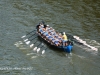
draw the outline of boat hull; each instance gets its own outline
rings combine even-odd
[[[72,51],[73,45],[63,46],[57,46],[53,45],[47,41],[43,38],[42,39],[41,35],[38,34],[38,31],[37,34],[40,40],[41,42],[41,40],[45,42],[43,43],[45,43],[49,46],[53,48],[56,48],[57,50],[61,50],[65,52],[70,53]]]

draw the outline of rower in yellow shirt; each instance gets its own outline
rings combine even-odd
[[[63,39],[63,46],[65,46],[65,42],[69,41],[68,40],[66,35],[64,31],[63,33],[63,37],[62,35]]]

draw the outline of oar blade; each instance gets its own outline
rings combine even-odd
[[[29,45],[30,43],[30,41],[27,41],[26,44]]]
[[[36,51],[37,47],[36,47],[32,50]]]
[[[89,44],[86,43],[86,41],[84,41],[77,36],[73,36],[77,41],[78,39],[78,43],[79,42],[86,46],[95,51],[98,51],[98,49],[94,47],[89,45]]]
[[[22,38],[26,37],[26,35],[25,35],[20,38]]]
[[[28,41],[28,39],[25,39],[24,42]]]
[[[39,53],[40,49],[39,47],[37,50],[37,53]]]
[[[35,45],[33,44],[31,44],[30,47],[31,48]]]
[[[43,50],[42,53],[43,55],[45,52],[45,50]]]

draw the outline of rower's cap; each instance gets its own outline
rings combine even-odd
[[[44,25],[41,25],[41,27],[44,27]]]
[[[61,33],[58,34],[61,35]]]
[[[49,26],[48,24],[47,26]]]
[[[63,32],[63,35],[65,35],[65,32]]]

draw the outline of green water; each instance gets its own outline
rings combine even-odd
[[[100,47],[100,32],[100,1],[98,0],[62,0],[64,1],[58,0],[54,0],[56,1],[50,0],[0,0],[0,75],[99,75],[100,71]],[[35,27],[41,20],[43,20],[52,27],[56,30],[60,32],[63,31],[72,35],[76,35],[80,37],[91,45],[92,45],[98,48],[98,52],[96,52],[87,48],[81,47],[77,45],[76,44],[73,48],[72,55],[70,58],[66,57],[64,52],[58,51],[49,47],[46,51],[44,55],[39,55],[26,45],[24,43],[24,49],[20,49],[23,47],[16,47],[14,44],[19,41],[22,41],[21,36],[22,36],[28,32],[32,31]],[[39,39],[37,43],[36,46],[39,42]],[[44,49],[43,47],[42,50]]]

